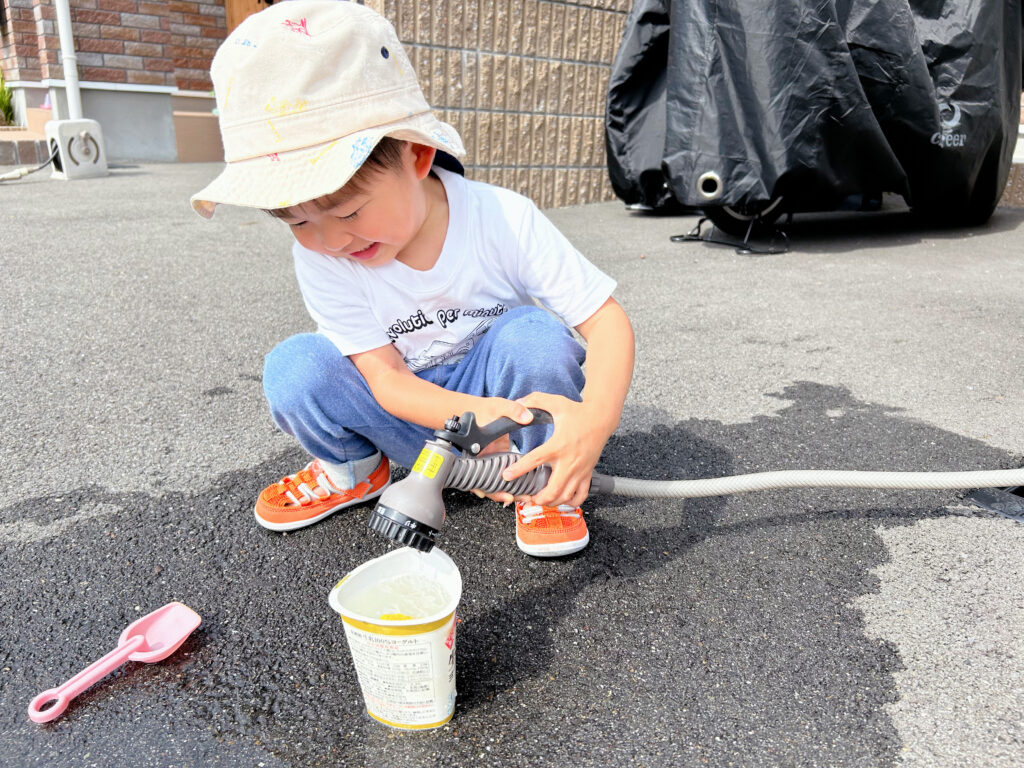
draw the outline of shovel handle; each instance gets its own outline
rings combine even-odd
[[[42,692],[33,699],[28,706],[28,716],[33,722],[42,723],[50,721],[60,716],[66,709],[71,700],[123,664],[129,657],[143,642],[145,638],[142,634],[133,636],[98,660],[59,686]]]

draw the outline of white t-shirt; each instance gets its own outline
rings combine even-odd
[[[610,297],[617,283],[584,258],[529,199],[505,189],[466,179],[457,174],[435,168],[448,196],[449,226],[438,262],[428,271],[415,270],[396,260],[377,267],[368,267],[347,259],[323,255],[294,243],[293,253],[298,283],[310,316],[344,355],[356,354],[393,343],[413,372],[460,361],[500,314],[516,307],[533,304],[531,296],[572,327],[586,320]]]

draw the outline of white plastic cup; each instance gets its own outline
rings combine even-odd
[[[455,675],[456,608],[461,597],[462,581],[458,568],[448,555],[435,546],[428,554],[405,547],[364,563],[345,576],[330,592],[329,605],[341,615],[368,715],[386,725],[401,729],[428,729],[442,726],[452,718],[456,698]],[[449,598],[443,609],[421,618],[397,620],[368,616],[347,606],[373,585],[402,574],[408,574],[442,585]]]

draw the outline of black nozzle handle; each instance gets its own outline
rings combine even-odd
[[[533,420],[527,424],[522,424],[507,417],[502,417],[479,429],[484,441],[481,445],[486,445],[503,436],[519,429],[540,424],[548,424],[553,423],[553,417],[548,411],[538,408],[529,408],[533,416]]]
[[[548,411],[538,408],[529,408],[534,420],[527,424],[522,424],[508,417],[502,417],[482,427],[477,427],[474,413],[466,412],[460,417],[454,417],[445,425],[445,429],[437,431],[435,435],[448,441],[472,455],[478,454],[482,449],[495,440],[516,430],[535,425],[553,423],[553,417]]]

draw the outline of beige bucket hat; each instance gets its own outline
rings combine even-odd
[[[218,203],[265,209],[287,207],[334,192],[349,180],[384,135],[432,146],[456,157],[466,154],[457,130],[435,118],[422,93],[413,68],[390,22],[375,12],[350,0],[287,0],[250,16],[227,37],[216,53],[210,70],[215,89],[226,166],[215,180],[190,199],[194,210],[210,219]]]

